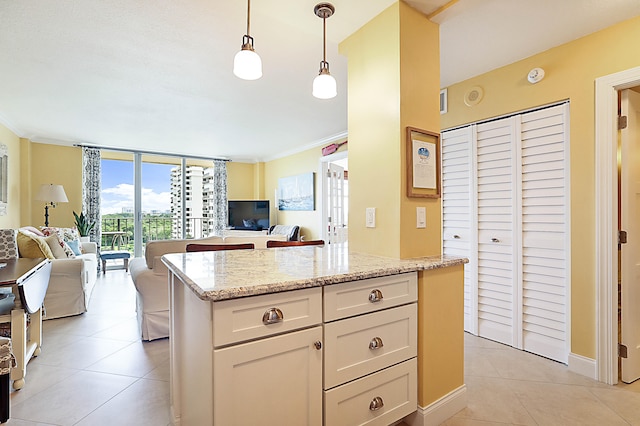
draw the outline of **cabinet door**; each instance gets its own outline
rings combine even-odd
[[[322,326],[220,349],[214,351],[214,426],[274,424],[291,425],[322,425],[322,363],[323,351],[315,348],[314,343],[322,341]]]
[[[473,139],[475,135],[475,125],[449,131],[443,132],[442,137],[442,193],[443,243],[442,251],[444,255],[459,256],[468,258],[470,262],[464,265],[464,329],[477,335],[477,288],[475,279],[470,278],[476,275],[477,257],[476,211],[475,166],[475,153]]]

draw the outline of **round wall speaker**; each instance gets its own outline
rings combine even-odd
[[[464,96],[464,103],[468,106],[473,106],[477,104],[482,100],[483,96],[483,89],[478,86],[474,86],[467,91]]]

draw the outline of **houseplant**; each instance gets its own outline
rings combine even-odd
[[[91,220],[81,212],[79,216],[74,210],[73,214],[75,218],[75,224],[82,239],[88,239],[89,235],[91,231],[95,226],[95,222]]]

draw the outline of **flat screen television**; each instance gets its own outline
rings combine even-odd
[[[270,225],[269,220],[270,209],[269,200],[228,200],[228,225],[231,229],[252,230],[260,231],[268,229]]]

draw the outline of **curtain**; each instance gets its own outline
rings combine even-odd
[[[222,160],[214,160],[213,163],[214,174],[213,183],[214,187],[210,211],[210,227],[213,231],[213,235],[222,236],[227,224],[227,174],[226,161]]]
[[[83,147],[82,197],[83,201],[83,212],[89,221],[92,221],[96,224],[90,233],[90,241],[96,242],[98,247],[98,257],[100,253],[101,220],[100,211],[101,189],[101,157],[100,150],[95,148]],[[98,269],[100,269],[100,262],[98,262]]]

